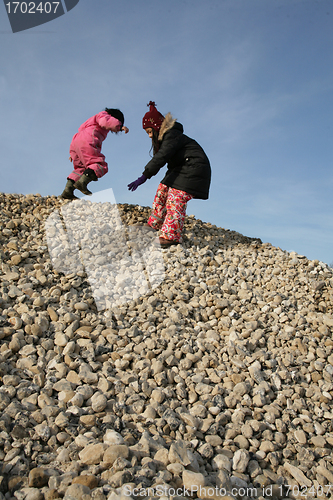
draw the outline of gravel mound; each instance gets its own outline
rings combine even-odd
[[[55,231],[76,202],[66,203],[53,196],[0,194],[0,462],[0,500],[90,500],[116,500],[120,498],[242,498],[331,498],[333,490],[333,339],[333,271],[325,264],[216,226],[187,216],[183,244],[159,251],[151,243],[156,234],[140,233],[139,240],[131,237],[148,219],[150,208],[118,203],[118,225],[113,232],[103,216],[92,219],[78,211],[78,230],[68,227]],[[129,253],[124,261],[117,256],[120,246]],[[159,252],[158,266],[148,268],[151,260]],[[135,260],[139,245],[145,261]],[[106,212],[104,204],[96,204],[99,214]]]

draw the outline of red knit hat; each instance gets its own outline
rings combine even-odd
[[[159,131],[160,128],[164,119],[164,116],[157,110],[155,106],[155,102],[151,101],[150,101],[148,105],[150,108],[149,112],[148,112],[144,115],[142,123],[143,125],[143,129],[152,128],[158,131]]]

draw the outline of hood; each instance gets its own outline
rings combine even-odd
[[[159,133],[158,139],[160,142],[163,138],[164,134],[170,130],[176,124],[179,129],[183,132],[183,127],[180,123],[176,123],[176,119],[173,118],[170,112],[168,113],[167,113],[162,123]]]

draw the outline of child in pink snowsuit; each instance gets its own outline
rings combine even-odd
[[[120,110],[105,108],[105,110],[95,115],[82,124],[72,140],[70,147],[70,159],[73,163],[74,169],[67,179],[67,183],[61,197],[67,199],[74,199],[78,198],[74,194],[74,189],[78,189],[84,194],[88,195],[92,194],[87,188],[87,184],[92,181],[96,181],[108,172],[108,166],[105,160],[105,156],[101,153],[102,143],[105,139],[110,131],[116,133],[123,131],[127,134],[129,130],[124,124],[124,118],[123,114]]]

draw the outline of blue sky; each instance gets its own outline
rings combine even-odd
[[[112,189],[118,203],[131,203],[151,206],[157,186],[165,173],[160,173],[133,192],[127,191],[127,184],[140,176],[149,158],[150,141],[141,124],[149,100],[154,100],[163,115],[169,111],[183,124],[186,133],[202,145],[211,161],[213,176],[209,201],[194,200],[189,203],[187,212],[204,221],[254,237],[278,247],[329,263],[333,262],[333,224],[332,220],[333,158],[332,124],[333,108],[333,4],[330,0],[81,0],[70,12],[44,25],[13,34],[3,5],[0,20],[0,114],[2,121],[0,144],[2,154],[0,191],[8,193],[39,193],[44,196],[61,193],[71,169],[68,159],[70,141],[83,121],[106,107],[118,107],[123,111],[130,134],[108,135],[102,150],[109,164],[109,173],[91,186],[94,191]]]

